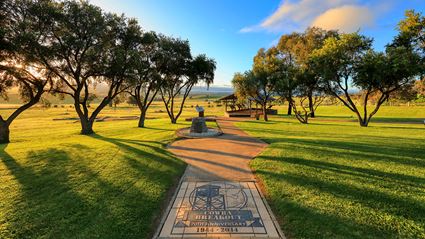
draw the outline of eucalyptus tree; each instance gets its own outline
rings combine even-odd
[[[413,47],[417,51],[421,51],[421,54],[425,54],[425,17],[420,13],[416,12],[413,10],[408,10],[405,14],[405,18],[398,23],[398,29],[399,33],[393,42],[393,44],[400,45],[409,45]]]
[[[364,97],[363,114],[361,125],[366,127],[369,123],[371,118],[376,114],[383,103],[387,101],[393,94],[393,93],[401,90],[413,82],[419,75],[423,69],[420,63],[421,59],[417,53],[408,48],[399,46],[397,47],[388,46],[385,52],[368,52],[363,58],[356,68],[357,72],[353,80],[353,84],[362,89]],[[378,98],[372,111],[368,114],[367,104],[368,98],[372,94],[376,94]]]
[[[176,98],[180,95],[182,91],[189,89],[187,86],[190,83],[187,78],[189,69],[189,66],[192,59],[189,42],[176,38],[164,37],[160,46],[161,51],[159,55],[162,67],[161,74],[162,84],[160,88],[160,95],[166,109],[168,115],[172,123],[175,124],[182,111],[184,105],[184,101],[181,101],[179,111],[175,114],[175,104],[179,104],[178,103]]]
[[[318,70],[314,68],[314,64],[310,64],[311,62],[310,58],[312,54],[315,50],[320,49],[323,45],[326,39],[330,37],[338,37],[338,31],[320,29],[322,28],[312,27],[314,28],[308,28],[302,35],[302,40],[298,50],[296,50],[297,61],[301,68],[301,72],[300,79],[303,90],[308,100],[309,116],[313,118],[315,117],[315,111],[323,101],[325,96],[323,87],[321,84],[320,77],[317,71]]]
[[[9,136],[10,132],[9,128],[12,122],[22,113],[39,102],[42,96],[47,90],[47,86],[51,84],[52,76],[50,72],[39,65],[28,52],[22,50],[29,41],[33,41],[46,35],[46,26],[50,24],[50,20],[44,16],[48,10],[46,5],[47,1],[40,3],[36,1],[11,0],[0,3],[0,16],[0,96],[7,101],[9,91],[13,89],[17,89],[23,104],[16,109],[7,117],[0,116],[0,143],[7,143],[10,141]],[[31,47],[42,47],[39,45],[31,45]],[[46,54],[46,58],[52,57]],[[34,28],[35,23],[38,27]]]
[[[267,109],[268,103],[270,99],[270,95],[267,93],[265,94],[263,90],[264,88],[264,84],[267,80],[267,75],[263,72],[255,72],[251,70],[243,73],[236,73],[232,80],[232,84],[235,90],[235,92],[239,99],[249,99],[260,105],[261,105],[262,111],[264,117],[264,121],[268,121]]]
[[[278,50],[274,47],[267,50],[262,48],[258,51],[256,56],[254,58],[253,70],[245,76],[245,80],[242,85],[236,84],[236,89],[246,88],[245,92],[261,106],[263,115],[265,121],[268,121],[268,116],[267,111],[269,103],[270,103],[276,87],[276,83],[278,79],[277,71],[280,70],[279,62],[277,58]],[[240,81],[235,83],[241,83]]]
[[[360,112],[350,94],[351,79],[353,79],[356,74],[356,64],[361,61],[366,53],[371,50],[372,39],[370,39],[357,33],[350,34],[342,34],[338,37],[327,38],[324,45],[321,49],[315,51],[312,61],[320,73],[327,92],[338,99],[353,112],[356,114],[362,126],[363,121]]]
[[[300,66],[291,62],[287,55],[282,55],[278,60],[279,64],[279,70],[275,74],[276,79],[275,88],[275,92],[283,98],[287,100],[291,110],[292,110],[296,119],[303,124],[307,124],[308,120],[311,115],[311,105],[313,105],[309,103],[309,93],[311,89],[311,85],[308,84],[309,81],[303,78],[307,76],[307,75]],[[315,95],[313,104],[316,108],[321,102],[322,98]]]
[[[309,97],[313,90],[312,85],[307,77],[314,77],[315,75],[309,73],[311,72],[307,67],[307,62],[310,56],[308,51],[305,48],[304,37],[302,33],[293,33],[291,34],[282,36],[277,47],[278,53],[276,57],[279,67],[275,74],[277,78],[275,89],[276,93],[286,100],[288,103],[288,115],[294,114],[297,119],[302,123],[308,123],[308,118],[311,113],[309,105],[314,105],[306,103],[306,99],[312,99]],[[299,103],[299,108],[297,105]]]
[[[310,58],[313,52],[317,49],[321,48],[325,40],[330,37],[334,37],[338,35],[338,31],[330,31],[321,29],[316,27],[308,28],[302,33],[294,33],[282,36],[277,47],[283,54],[288,55],[293,58],[292,62],[299,68],[298,76],[300,77],[297,81],[302,81],[303,89],[303,94],[306,94],[307,98],[306,104],[309,109],[309,113],[311,117],[315,117],[315,110],[323,100],[324,95],[323,93],[323,89],[320,83],[319,77],[315,68],[311,63]]]
[[[160,48],[162,36],[158,36],[155,32],[148,32],[143,34],[140,45],[138,48],[138,57],[135,66],[135,72],[133,84],[127,91],[134,100],[134,102],[138,107],[140,111],[140,116],[138,124],[138,127],[145,127],[145,121],[148,108],[156,97],[160,89],[162,81],[160,70],[162,59]]]
[[[199,83],[205,83],[209,85],[213,83],[216,66],[216,62],[202,54],[192,59],[189,42],[178,39],[169,37],[161,41],[161,77],[163,81],[160,88],[160,94],[163,101],[169,117],[172,123],[175,124],[182,112],[186,100],[193,86]]]
[[[321,73],[327,92],[338,99],[357,116],[360,126],[367,127],[371,118],[376,114],[382,104],[387,101],[392,93],[398,90],[404,85],[412,81],[420,73],[421,67],[420,62],[421,58],[410,46],[402,45],[388,45],[385,52],[376,52],[371,49],[372,40],[357,33],[343,34],[338,38],[331,38],[327,39],[323,47],[315,52],[314,57],[314,61]],[[361,91],[362,95],[362,105],[358,105],[352,97],[351,90],[353,86]],[[374,94],[379,95],[374,107],[371,112],[368,111],[369,97]]]
[[[288,108],[287,115],[292,115],[292,106],[295,81],[294,74],[290,73],[295,71],[293,70],[298,68],[296,61],[296,57],[294,51],[299,43],[301,38],[301,34],[294,32],[294,33],[283,35],[279,40],[277,47],[281,64],[281,77],[278,83],[279,87],[277,88],[277,92],[282,98],[288,102]]]
[[[100,8],[83,1],[76,1],[68,0],[60,2],[54,2],[49,17],[52,21],[47,37],[37,39],[35,43],[44,47],[40,48],[29,47],[28,52],[50,72],[54,74],[55,80],[52,91],[61,96],[69,96],[73,99],[76,112],[80,119],[82,134],[93,134],[93,124],[98,114],[111,100],[125,89],[125,83],[132,68],[131,65],[134,52],[133,48],[137,43],[140,29],[136,21],[127,19],[122,16],[104,13]],[[95,84],[104,84],[108,86],[107,94],[90,114],[88,106]],[[52,58],[47,58],[46,55],[52,55]]]

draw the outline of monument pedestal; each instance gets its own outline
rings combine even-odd
[[[208,132],[208,127],[207,129],[206,121],[204,117],[195,117],[193,118],[192,119],[192,124],[190,129],[190,133],[204,133]]]

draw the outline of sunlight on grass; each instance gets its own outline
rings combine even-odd
[[[185,125],[171,125],[166,119],[150,120],[146,129],[136,128],[137,120],[101,122],[95,124],[96,134],[92,136],[79,135],[79,123],[74,121],[55,121],[51,120],[62,116],[64,109],[53,109],[41,111],[35,109],[27,112],[23,117],[13,124],[12,135],[12,143],[2,146],[0,154],[0,215],[0,238],[44,237],[49,238],[91,237],[110,238],[145,238],[150,236],[156,227],[154,223],[166,203],[166,195],[170,188],[176,185],[185,167],[184,163],[173,156],[165,148],[165,144],[174,139],[174,130]],[[125,110],[118,110],[116,114],[127,115]],[[109,115],[113,112],[105,111]]]
[[[237,123],[240,127],[253,135],[261,138],[270,144],[269,148],[250,164],[264,184],[269,202],[280,220],[284,231],[294,238],[425,238],[425,128],[422,124],[397,124],[373,123],[367,128],[360,128],[356,122],[330,122],[320,121],[327,117],[320,117],[308,125],[302,125],[292,118],[274,117],[269,123],[257,122],[249,122]],[[424,112],[401,109],[407,117],[425,117]],[[378,117],[384,116],[390,118],[398,113],[384,110]],[[318,115],[328,114],[333,108],[326,108],[318,111]],[[344,115],[334,109],[334,115]]]

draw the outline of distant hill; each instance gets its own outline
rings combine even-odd
[[[219,97],[233,93],[233,89],[231,87],[221,86],[211,86],[208,88],[205,86],[194,86],[191,91],[191,95],[216,95],[216,97]],[[0,98],[0,104],[21,104],[22,102],[19,97],[17,89],[11,89],[8,94],[10,100],[6,101]],[[43,97],[53,104],[72,104],[73,100],[68,96],[63,100],[62,100],[57,97],[47,94]],[[100,84],[95,87],[94,93],[99,97],[92,102],[96,103],[106,94],[108,89],[106,85]],[[90,90],[93,91],[93,89]]]
[[[209,88],[206,86],[194,86],[192,89],[191,93],[194,94],[231,94],[234,92],[233,88],[224,86],[210,86]]]

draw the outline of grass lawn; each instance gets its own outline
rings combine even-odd
[[[271,122],[254,121],[237,123],[243,129],[271,144],[261,155],[251,162],[251,166],[263,183],[267,194],[267,198],[276,215],[280,220],[282,228],[289,238],[425,238],[425,128],[423,124],[384,123],[390,121],[416,121],[421,118],[425,120],[425,107],[383,107],[369,128],[360,128],[357,123],[345,120],[333,121],[334,118],[350,119],[350,113],[341,107],[319,107],[319,118],[313,120],[307,125],[302,125],[292,118],[284,117],[272,117]]]
[[[72,109],[59,108],[45,110],[33,109],[26,112],[11,126],[11,144],[0,146],[0,238],[149,238],[156,228],[155,220],[160,216],[161,208],[165,208],[167,195],[172,187],[176,185],[185,168],[185,164],[171,155],[163,146],[174,139],[174,130],[187,123],[171,125],[165,117],[147,121],[147,129],[138,129],[136,120],[96,122],[94,128],[97,135],[89,136],[79,135],[80,125],[74,120],[62,120],[56,121],[52,119],[76,116]],[[107,109],[101,114],[117,116],[138,114],[137,109],[124,109],[115,110]]]

